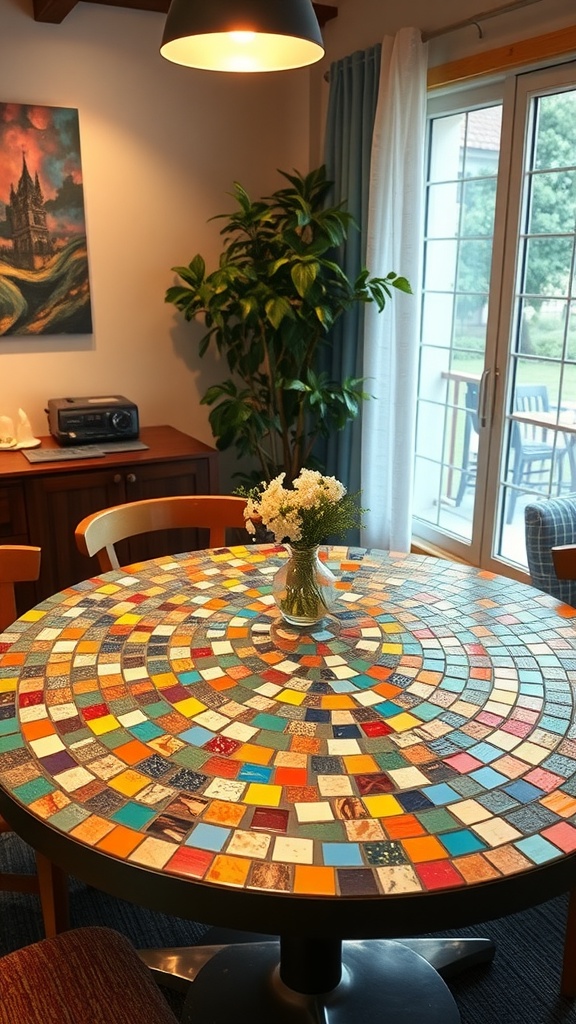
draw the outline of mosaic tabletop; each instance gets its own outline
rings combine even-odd
[[[86,581],[36,606],[0,635],[0,781],[13,799],[56,829],[101,852],[158,871],[222,886],[324,897],[410,893],[464,887],[525,872],[576,851],[576,745],[573,695],[576,676],[576,611],[513,580],[442,560],[339,547],[323,552],[338,579],[338,609],[318,626],[300,631],[283,624],[271,594],[271,579],[287,553],[283,547],[241,546],[161,558]]]

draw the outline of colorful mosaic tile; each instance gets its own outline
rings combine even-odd
[[[271,599],[271,575],[286,553],[278,547],[234,547],[161,559],[79,584],[33,609],[0,636],[0,782],[13,799],[60,831],[111,856],[162,871],[225,886],[331,897],[352,897],[464,887],[524,872],[576,852],[576,749],[573,696],[576,661],[576,614],[538,591],[504,578],[442,560],[341,548],[328,550],[328,563],[342,583],[339,607],[317,627],[298,632],[282,622]]]

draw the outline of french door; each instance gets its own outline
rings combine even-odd
[[[543,496],[576,492],[576,65],[573,61],[555,68],[511,76],[501,82],[433,99],[429,120],[419,385],[414,487],[413,536],[481,566],[521,578],[527,574],[524,535],[524,505]]]

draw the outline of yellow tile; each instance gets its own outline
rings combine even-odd
[[[396,732],[402,732],[422,725],[421,720],[408,713],[402,713],[385,719],[386,723]]]
[[[245,803],[276,807],[280,805],[282,794],[282,786],[271,785],[260,783],[253,783],[248,786],[247,791],[243,798]]]
[[[97,719],[90,720],[85,724],[97,735],[101,735],[115,730],[116,729],[120,728],[120,724],[116,718],[112,715],[107,715]]]
[[[195,698],[191,697],[175,703],[174,708],[185,717],[190,718],[199,713],[206,710],[206,705]]]
[[[393,795],[389,794],[382,794],[371,796],[363,796],[362,801],[373,818],[386,817],[401,814],[403,813],[403,808]]]
[[[130,769],[108,781],[109,787],[115,789],[119,792],[127,796],[132,796],[150,783],[150,779],[135,770]]]
[[[305,698],[306,694],[303,692],[290,689],[286,689],[279,693],[278,693],[275,699],[280,702],[298,706],[302,703]]]

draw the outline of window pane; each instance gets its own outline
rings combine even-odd
[[[478,383],[484,362],[501,115],[500,107],[492,107],[435,118],[431,121],[425,234],[424,271],[414,498],[415,515],[426,523],[467,543],[471,539],[478,441],[477,401]]]

